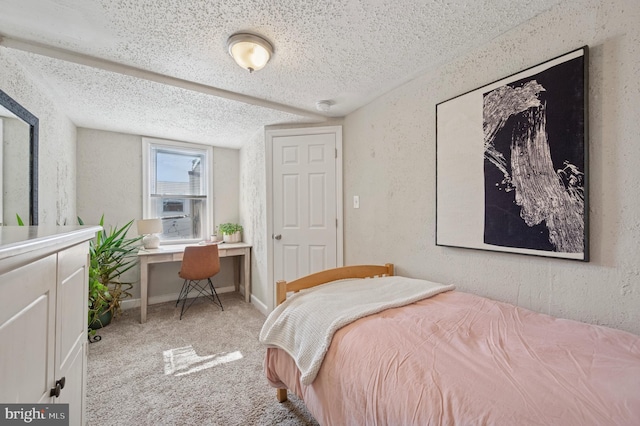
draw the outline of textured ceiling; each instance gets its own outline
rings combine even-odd
[[[505,32],[556,4],[562,0],[348,0],[338,1],[304,0],[0,0],[0,36],[4,37],[3,48],[48,88],[63,110],[77,126],[204,143],[237,148],[266,124],[321,122],[324,116],[338,117],[346,115],[395,87]],[[238,30],[258,33],[270,40],[275,48],[275,55],[263,70],[250,74],[235,64],[226,51],[226,39]],[[319,113],[314,105],[320,100],[331,100],[334,104],[328,113]],[[83,60],[72,62],[60,59],[70,52]],[[178,87],[184,81],[197,84]],[[24,43],[17,47],[11,40]]]

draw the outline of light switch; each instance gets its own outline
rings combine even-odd
[[[355,195],[354,197],[353,195],[353,208],[358,209],[359,207],[359,196]]]

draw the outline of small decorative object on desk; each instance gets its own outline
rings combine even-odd
[[[222,233],[219,229],[219,226],[216,226],[215,229],[214,234],[211,235],[211,242],[217,242],[222,241]]]
[[[227,243],[235,243],[239,242],[243,239],[241,235],[243,228],[241,225],[233,223],[223,223],[218,226],[219,234],[222,234],[223,241]]]
[[[142,237],[142,241],[145,249],[155,249],[159,248],[160,242],[160,237],[156,234],[163,233],[163,226],[161,218],[154,218],[152,219],[145,219],[137,221],[137,226],[138,232]]]

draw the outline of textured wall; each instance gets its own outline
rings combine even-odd
[[[7,55],[5,48],[0,48],[0,88],[39,119],[39,224],[43,225],[68,224],[75,224],[75,164],[76,127],[56,106],[49,95],[47,88],[38,86],[33,78],[17,63]]]
[[[92,129],[78,128],[77,156],[78,160],[77,191],[78,215],[88,224],[97,224],[103,212],[106,226],[122,226],[130,220],[142,218],[142,147],[141,136],[110,132]],[[216,224],[223,220],[235,220],[239,217],[238,202],[239,179],[238,174],[238,150],[214,148],[214,191],[216,199],[215,218]],[[182,284],[178,276],[179,262],[151,266],[149,279],[151,284],[149,290],[150,301],[162,301],[177,296]],[[233,260],[229,259],[222,259],[222,270],[213,280],[215,287],[227,287],[233,285]],[[126,279],[138,282],[140,270],[136,267],[127,274]],[[139,299],[140,292],[137,283],[132,292],[134,298]],[[131,228],[134,236],[137,231],[135,225]]]
[[[222,148],[214,148],[214,216],[215,224],[230,222],[239,223],[240,219],[239,212],[239,201],[240,197],[239,188],[239,150]]]
[[[3,193],[2,204],[4,223],[10,225],[17,225],[16,213],[26,221],[29,216],[29,197],[24,195],[29,194],[29,161],[30,125],[19,118],[2,117],[2,165],[0,169],[3,175],[2,188]]]
[[[640,163],[640,145],[636,142],[640,131],[640,3],[635,0],[594,1],[583,0],[564,3],[497,38],[491,42],[394,90],[347,117],[345,123],[345,263],[394,262],[398,273],[456,284],[458,288],[558,316],[611,326],[640,334],[640,193],[636,188]],[[577,48],[589,45],[589,89],[591,262],[587,263],[435,246],[435,104]],[[354,210],[349,202],[354,194],[360,196],[360,209]]]
[[[245,241],[252,242],[252,285],[251,290],[253,302],[264,312],[268,304],[268,276],[267,263],[268,259],[267,246],[269,242],[267,234],[266,213],[266,157],[264,132],[260,131],[249,140],[240,151],[240,206],[241,222],[244,228]]]
[[[77,183],[77,209],[78,215],[86,224],[97,224],[104,213],[106,224],[113,226],[121,226],[133,219],[142,218],[142,165],[141,140],[139,136],[82,128],[78,128],[77,134],[78,138],[77,151],[78,170]]]

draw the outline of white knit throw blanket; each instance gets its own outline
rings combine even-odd
[[[342,327],[360,318],[380,312],[387,309],[406,305],[442,292],[454,289],[454,285],[444,285],[423,280],[395,276],[366,279],[353,279],[341,280],[318,286],[295,294],[280,305],[268,316],[260,333],[260,342],[268,346],[282,348],[294,359],[301,373],[301,384],[310,385],[315,378],[331,342],[334,333]]]

